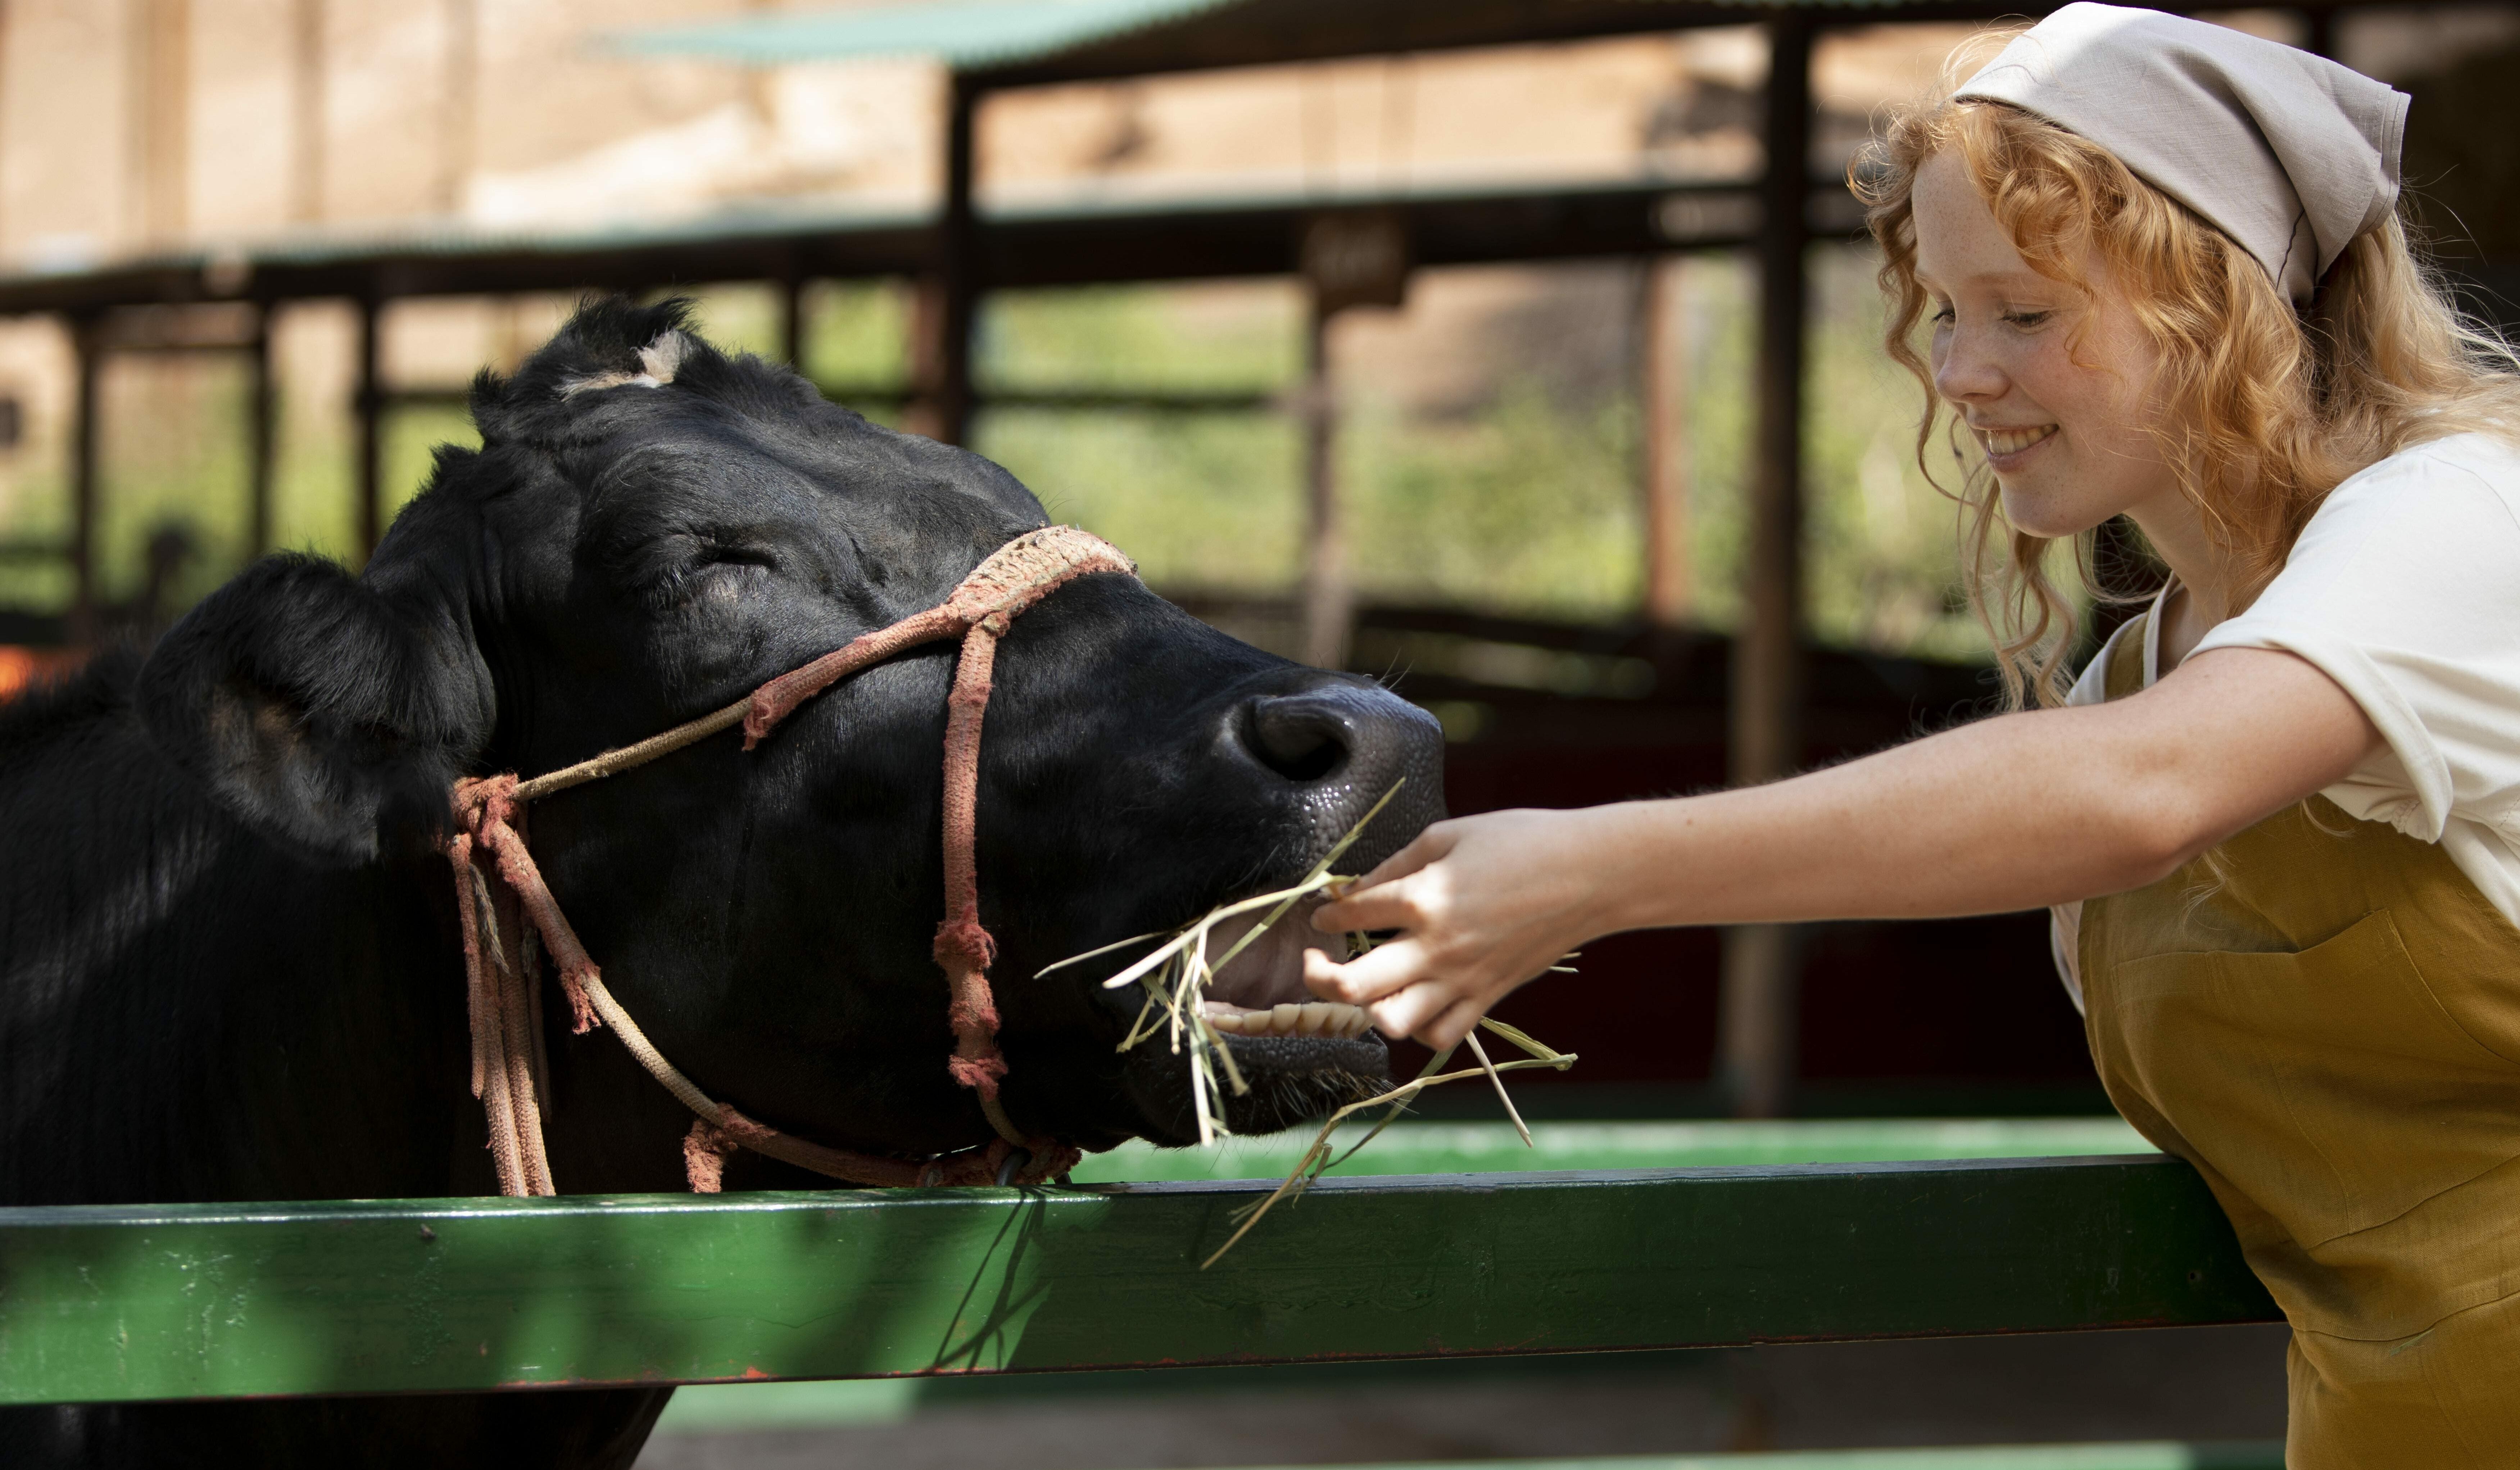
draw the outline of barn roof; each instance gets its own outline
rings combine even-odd
[[[945,3],[823,12],[780,12],[723,22],[616,32],[608,42],[617,50],[642,55],[706,58],[756,66],[889,57],[927,57],[987,85],[1016,85],[1636,33],[1752,22],[1778,11],[1897,12],[1900,19],[1978,18],[2048,7],[2020,0],[949,0]]]
[[[958,69],[974,69],[1027,63],[1211,12],[1237,8],[1241,0],[953,0],[943,3],[821,12],[774,12],[726,21],[630,30],[609,37],[613,49],[636,54],[709,58],[748,65],[784,65],[797,62],[898,57],[931,59]]]

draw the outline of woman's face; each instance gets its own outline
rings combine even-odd
[[[1958,156],[1948,151],[1927,159],[1912,187],[1916,273],[1934,307],[1931,359],[1937,390],[1964,420],[1996,477],[2005,517],[2015,528],[2039,536],[2062,538],[2178,492],[2175,478],[2147,425],[2159,422],[2152,391],[2159,357],[2096,257],[2084,263],[2092,296],[2032,270],[1971,184]]]

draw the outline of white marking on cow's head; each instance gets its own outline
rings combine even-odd
[[[623,371],[570,377],[562,383],[560,392],[564,399],[586,391],[628,386],[661,388],[672,383],[686,353],[691,339],[678,330],[667,330],[638,352],[642,372],[635,374]]]

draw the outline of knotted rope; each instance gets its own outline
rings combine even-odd
[[[1012,620],[1078,576],[1101,573],[1135,575],[1135,565],[1105,541],[1062,526],[1019,536],[983,561],[942,604],[866,635],[760,686],[744,699],[649,739],[526,781],[510,774],[457,781],[451,796],[459,829],[445,845],[455,875],[472,1019],[472,1091],[482,1102],[503,1195],[555,1194],[540,1125],[547,1098],[534,947],[537,940],[557,965],[577,1034],[606,1025],[651,1074],[698,1117],[683,1145],[688,1177],[695,1192],[717,1192],[725,1158],[740,1146],[849,1182],[878,1186],[1031,1182],[1062,1173],[1081,1157],[1073,1146],[1017,1131],[997,1095],[1008,1067],[995,1041],[999,1021],[987,973],[997,946],[979,917],[975,845],[978,758],[997,645]],[[612,995],[542,879],[523,836],[523,808],[535,800],[632,768],[741,723],[750,752],[796,707],[844,678],[912,647],[958,636],[964,640],[949,703],[943,767],[945,914],[932,948],[949,984],[948,1019],[957,1041],[948,1072],[975,1094],[998,1138],[983,1146],[919,1162],[831,1148],[776,1130],[708,1096],[661,1055]]]

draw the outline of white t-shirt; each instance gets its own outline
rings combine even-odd
[[[2288,651],[2321,668],[2360,705],[2383,738],[2384,746],[2323,795],[2354,817],[2382,822],[2443,848],[2488,901],[2520,926],[2520,451],[2498,436],[2470,433],[2420,445],[2381,461],[2342,482],[2313,515],[2276,577],[2247,611],[2209,629],[2189,657],[2223,647]],[[2079,1010],[2083,1002],[2076,961],[2081,903],[2052,909],[2051,937],[2060,974]],[[2109,647],[2085,668],[2068,701],[2077,706],[2103,702]],[[2143,685],[2158,678],[2161,604],[2144,622]]]

